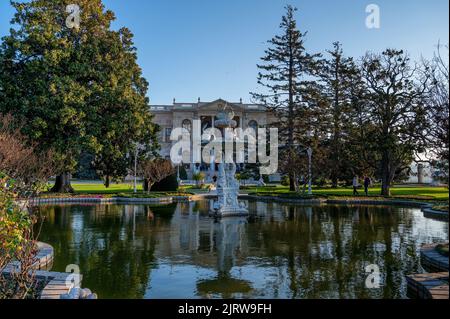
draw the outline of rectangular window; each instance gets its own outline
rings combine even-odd
[[[172,128],[165,128],[165,133],[164,140],[166,143],[170,143],[171,142],[170,138],[172,130]]]

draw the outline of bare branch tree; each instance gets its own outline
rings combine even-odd
[[[139,170],[141,174],[144,178],[144,190],[150,191],[152,186],[156,183],[161,181],[170,175],[174,174],[175,170],[172,164],[169,160],[159,158],[143,161],[139,166]]]
[[[36,286],[34,267],[36,260],[36,236],[34,229],[37,219],[30,205],[29,199],[37,194],[46,184],[49,177],[53,174],[55,167],[52,158],[52,152],[39,152],[36,144],[30,144],[21,131],[22,125],[16,123],[11,115],[0,116],[0,298],[27,298]],[[6,274],[2,271],[15,260],[16,267]]]
[[[430,76],[426,74],[420,74],[420,70],[416,65],[411,63],[409,56],[401,50],[386,49],[382,54],[367,54],[364,58],[362,64],[362,71],[365,82],[368,88],[368,96],[369,100],[368,111],[374,124],[373,138],[376,142],[377,150],[381,157],[380,166],[380,171],[382,182],[382,195],[389,196],[391,185],[396,175],[410,165],[414,158],[414,153],[423,151],[423,139],[426,126],[426,119],[424,98],[427,94]]]

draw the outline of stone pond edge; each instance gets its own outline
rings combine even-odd
[[[420,208],[425,214],[436,217],[449,217],[449,212],[434,210],[432,204],[417,201],[397,200],[368,200],[364,199],[360,200],[356,199],[297,199],[282,198],[277,196],[259,196],[244,194],[240,194],[238,198],[245,199],[252,199],[262,201],[271,201],[285,203],[293,203],[307,205],[334,204],[359,205],[385,205],[394,206],[413,207]],[[81,197],[77,198],[69,197],[41,198],[33,198],[28,202],[32,205],[72,203],[88,203],[111,204],[117,203],[130,204],[167,204],[182,201],[193,201],[205,198],[215,198],[214,194],[198,194],[190,196],[169,196],[154,198],[140,198],[112,197],[108,198],[94,197]]]
[[[51,266],[54,259],[54,248],[49,244],[42,242],[36,242],[37,250],[35,263],[33,265],[34,275],[36,280],[43,280],[47,282],[40,294],[40,299],[80,299],[80,295],[85,292],[90,292],[84,299],[97,299],[96,295],[91,293],[89,289],[80,289],[75,286],[74,280],[75,278],[79,286],[81,285],[82,275],[70,273],[56,272],[46,270]],[[3,269],[3,274],[8,275],[20,269],[20,264],[17,262],[11,262]]]
[[[285,203],[294,203],[307,205],[312,204],[316,205],[319,204],[332,204],[339,205],[343,204],[350,205],[384,205],[395,206],[410,207],[421,208],[423,213],[430,215],[438,217],[449,217],[449,212],[434,210],[432,209],[433,205],[431,204],[417,201],[395,200],[369,200],[361,199],[363,200],[353,199],[296,199],[282,198],[275,196],[266,196],[262,197],[253,195],[241,195],[240,198],[252,199],[256,199],[262,201],[273,201]]]

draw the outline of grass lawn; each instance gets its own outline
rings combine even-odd
[[[415,187],[401,186],[391,188],[391,193],[392,197],[398,198],[430,200],[444,201],[449,199],[449,190],[444,187],[423,187],[419,186]],[[340,188],[336,189],[326,188],[313,188],[313,195],[334,196],[340,197],[344,196],[353,197],[353,188]],[[254,187],[246,188],[245,191],[251,193],[257,192],[262,194],[267,193],[291,195],[297,195],[294,193],[290,192],[288,187],[281,186],[273,187],[267,186],[265,187]],[[369,188],[369,197],[380,197],[381,190],[379,187]],[[363,189],[358,189],[360,196],[364,196],[364,192]]]
[[[43,197],[62,197],[67,196],[80,197],[93,195],[92,196],[98,195],[102,197],[115,197],[113,196],[122,197],[145,198],[156,198],[170,196],[189,196],[193,193],[184,192],[180,190],[179,192],[150,192],[152,193],[143,192],[142,185],[138,185],[136,195],[134,192],[134,187],[132,183],[127,183],[111,184],[109,188],[107,188],[100,182],[76,182],[76,181],[71,184],[75,191],[75,193],[71,194],[66,194],[44,193],[40,195]]]
[[[449,197],[449,193],[448,189],[444,187],[410,186],[396,186],[391,189],[392,197],[397,198],[416,200],[435,201],[448,201]],[[133,183],[127,183],[111,184],[108,189],[100,182],[82,182],[74,181],[72,185],[77,195],[84,195],[95,194],[102,195],[129,194],[133,194]],[[247,187],[241,190],[242,193],[257,193],[260,195],[270,195],[297,196],[298,194],[289,191],[288,187],[278,185],[276,186],[254,187]],[[313,188],[313,195],[332,197],[353,197],[353,190],[350,188],[340,188],[336,189],[326,188]],[[377,186],[369,189],[369,196],[375,198],[380,196],[381,189]],[[182,192],[197,193],[207,192],[207,190],[194,190],[189,186],[185,186],[179,190]],[[142,185],[138,183],[138,192],[142,194]],[[359,189],[360,196],[364,197],[363,189]]]
[[[99,183],[73,183],[72,186],[75,189],[76,193],[83,194],[105,194],[128,193],[133,193],[134,187],[132,183],[127,183],[111,184],[109,188],[106,188],[103,184]],[[138,191],[142,191],[142,185],[138,183],[137,188]]]

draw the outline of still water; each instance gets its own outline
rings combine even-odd
[[[288,204],[249,202],[250,218],[229,218],[216,221],[208,216],[208,200],[164,206],[134,205],[92,205],[42,206],[40,210],[44,220],[39,239],[52,245],[55,251],[54,271],[65,271],[68,264],[78,265],[83,276],[82,286],[90,288],[102,298],[397,298],[406,298],[406,283],[404,275],[423,271],[420,265],[419,250],[421,244],[448,240],[448,222],[425,218],[419,209],[391,207],[355,206],[297,206]],[[377,289],[367,289],[365,283],[367,278],[366,265],[379,266],[381,287]]]

